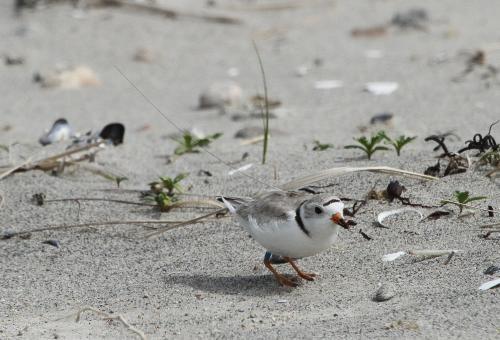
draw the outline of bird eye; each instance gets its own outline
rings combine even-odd
[[[315,212],[318,214],[320,214],[324,211],[319,207],[315,207]]]

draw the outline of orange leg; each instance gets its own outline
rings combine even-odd
[[[314,277],[317,275],[313,273],[305,273],[300,270],[297,265],[293,260],[292,258],[288,257],[284,257],[285,260],[290,264],[300,277],[306,280],[310,281],[314,281]]]
[[[297,283],[294,282],[283,275],[278,273],[271,264],[270,260],[265,259],[264,261],[264,265],[272,272],[276,279],[279,283],[281,285],[292,287],[296,287]]]

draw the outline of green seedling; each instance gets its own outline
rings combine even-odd
[[[166,193],[170,197],[174,197],[178,193],[182,193],[183,189],[180,183],[184,179],[189,175],[186,173],[181,173],[174,177],[163,176],[159,177],[159,181],[156,181],[149,184],[152,192],[155,193]]]
[[[454,194],[455,201],[447,200],[442,200],[441,202],[441,206],[448,204],[453,204],[457,206],[458,206],[460,214],[462,213],[464,206],[465,205],[470,203],[471,202],[475,201],[484,200],[488,198],[489,197],[483,196],[479,196],[471,197],[469,192],[467,191],[462,192],[460,191],[455,191]]]
[[[314,146],[312,150],[315,151],[322,151],[326,150],[330,148],[333,148],[333,144],[326,143],[324,144],[320,142],[317,140],[314,141]]]
[[[367,137],[363,136],[353,140],[358,141],[359,145],[348,145],[344,147],[347,149],[359,149],[365,152],[370,161],[371,157],[375,152],[388,150],[388,148],[384,146],[379,145],[383,140],[387,138],[384,132],[381,131],[375,135],[371,136],[369,141]]]
[[[418,137],[409,137],[402,135],[398,137],[398,138],[394,140],[385,135],[385,132],[384,135],[387,143],[393,146],[397,154],[397,156],[400,156],[401,150],[404,146],[416,139]]]
[[[207,136],[203,138],[197,138],[190,133],[185,131],[181,140],[175,140],[178,144],[174,151],[175,155],[179,156],[188,153],[199,153],[201,148],[209,146],[211,142],[219,138],[223,133],[217,133]]]
[[[153,198],[161,212],[162,211],[167,211],[169,208],[177,199],[174,197],[169,196],[168,194],[164,192],[159,192],[161,193],[157,193]]]

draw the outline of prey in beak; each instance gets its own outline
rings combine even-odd
[[[341,213],[337,213],[331,216],[333,217],[330,218],[332,222],[346,229],[350,229],[350,226],[357,224],[353,221],[347,221],[343,218]]]

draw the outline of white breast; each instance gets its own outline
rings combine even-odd
[[[290,219],[284,220],[276,220],[268,222],[262,225],[258,224],[255,218],[250,215],[247,220],[239,216],[238,217],[239,222],[250,234],[255,240],[267,250],[276,255],[286,256],[294,258],[301,258],[314,255],[327,249],[335,242],[339,228],[335,225],[317,226],[309,226],[308,230],[311,233],[308,235],[301,230],[294,218],[296,212],[289,212]]]

